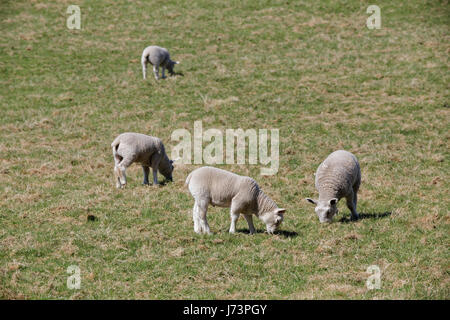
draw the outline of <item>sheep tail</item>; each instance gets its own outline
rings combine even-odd
[[[120,140],[117,138],[116,138],[111,145],[114,158],[117,154],[117,150],[120,144]]]
[[[148,59],[149,55],[144,51],[143,55],[142,53],[141,61],[143,76],[144,81],[146,79],[147,71],[147,67]]]

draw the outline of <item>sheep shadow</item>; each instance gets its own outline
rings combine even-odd
[[[184,74],[181,72],[175,72],[171,75],[170,76],[172,77],[176,76],[180,76],[184,77]]]
[[[165,179],[162,181],[158,181],[158,183],[156,185],[152,183],[146,184],[142,183],[142,186],[147,187],[162,187],[168,184],[173,182],[173,181]]]
[[[298,236],[298,233],[294,231],[280,230],[278,230],[273,233],[276,235],[277,235],[281,236],[285,238],[293,238]],[[237,229],[236,232],[238,233],[242,233],[249,234],[249,229]],[[260,229],[256,229],[255,234],[262,234],[266,233],[266,230]]]
[[[166,76],[163,79],[162,77],[158,80],[154,80],[154,77],[153,80],[155,81],[146,81],[147,85],[149,86],[153,86],[154,84],[158,84],[162,81],[166,80],[172,77],[176,77],[179,76],[184,77],[184,74],[181,72],[174,72],[172,75]]]
[[[359,213],[359,217],[360,217],[358,221],[360,220],[367,219],[373,220],[377,219],[381,219],[389,216],[393,213],[391,212],[385,211],[387,212],[379,213]],[[338,221],[342,223],[347,223],[354,222],[354,221],[350,219],[350,216],[344,216]]]
[[[163,186],[164,186],[173,182],[173,181],[166,179],[162,180],[164,181],[159,181],[158,184],[158,186],[162,187]]]

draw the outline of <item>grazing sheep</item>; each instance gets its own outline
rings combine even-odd
[[[349,151],[339,150],[332,153],[321,163],[316,172],[315,177],[315,186],[319,193],[319,199],[315,200],[308,198],[306,200],[316,205],[315,211],[319,218],[320,222],[331,222],[334,215],[338,213],[337,204],[340,199],[346,197],[347,205],[351,212],[351,219],[356,220],[360,218],[356,210],[357,204],[357,194],[361,180],[361,176],[360,167],[357,158]]]
[[[256,232],[252,220],[252,214],[254,214],[266,224],[267,233],[271,234],[276,230],[283,220],[283,215],[286,210],[278,207],[275,202],[268,197],[259,187],[255,180],[249,177],[241,176],[227,171],[212,167],[202,167],[195,170],[189,174],[186,180],[186,184],[195,200],[193,209],[194,231],[197,233],[211,233],[206,217],[208,205],[223,207],[230,207],[231,223],[229,232],[234,233],[236,229],[236,223],[241,213],[247,221],[251,235]]]
[[[159,80],[159,67],[162,66],[162,78],[165,78],[165,69],[167,68],[170,74],[173,75],[174,73],[173,69],[174,65],[180,63],[177,61],[173,61],[170,59],[170,55],[167,49],[156,46],[150,46],[145,48],[142,54],[141,61],[144,81],[146,79],[147,67],[147,63],[153,64],[153,69],[154,75],[156,80]]]
[[[132,163],[137,162],[141,164],[144,172],[144,179],[143,184],[148,185],[149,166],[151,167],[153,172],[153,184],[158,185],[157,172],[158,171],[167,179],[172,181],[173,163],[166,154],[164,146],[162,142],[159,138],[137,133],[122,133],[115,139],[111,145],[115,163],[114,172],[117,183],[116,184],[117,188],[123,188],[126,184],[126,178],[125,171]]]

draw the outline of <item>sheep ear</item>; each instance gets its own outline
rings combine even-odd
[[[170,164],[173,164],[174,162],[174,160],[169,160]]]
[[[306,198],[307,201],[315,205],[317,205],[317,201],[314,200],[310,198]]]
[[[282,208],[278,208],[276,211],[277,214],[284,214],[286,211],[286,209]]]
[[[176,64],[177,64],[181,63],[178,61],[173,62]]]
[[[332,205],[333,205],[337,204],[338,200],[337,198],[333,198],[329,200],[329,204]]]

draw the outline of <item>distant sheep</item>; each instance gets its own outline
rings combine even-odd
[[[111,145],[113,153],[115,164],[114,170],[117,188],[123,188],[126,184],[126,176],[125,171],[132,163],[136,162],[141,164],[144,172],[144,179],[143,184],[148,185],[149,168],[152,167],[153,177],[153,182],[156,186],[158,183],[157,174],[158,170],[166,179],[172,181],[173,163],[166,154],[164,146],[162,142],[159,138],[137,133],[122,133],[115,139]]]
[[[360,218],[356,210],[357,206],[357,194],[361,181],[361,177],[360,166],[357,159],[352,153],[343,150],[339,150],[330,154],[319,166],[315,175],[315,186],[319,193],[319,200],[314,200],[309,198],[305,199],[316,205],[315,211],[319,218],[320,222],[331,222],[334,215],[338,213],[337,204],[340,199],[346,197],[347,205],[351,212],[351,219],[356,220]]]
[[[146,79],[147,67],[147,63],[153,64],[153,69],[154,75],[156,80],[159,80],[159,67],[162,66],[162,78],[165,78],[165,69],[167,68],[170,74],[173,75],[174,73],[173,69],[174,65],[180,63],[177,61],[173,61],[170,59],[170,55],[167,49],[156,46],[150,46],[145,48],[142,54],[141,61],[144,81]]]
[[[252,214],[254,214],[266,224],[267,233],[271,234],[277,229],[283,220],[283,216],[286,210],[278,207],[275,202],[268,197],[259,187],[255,180],[249,177],[241,176],[227,171],[212,167],[201,167],[190,173],[186,180],[186,184],[195,201],[193,209],[194,232],[211,234],[211,233],[206,217],[208,205],[223,207],[230,207],[231,223],[229,232],[234,233],[236,229],[236,223],[241,213],[247,221],[251,235],[256,232],[252,220]]]

